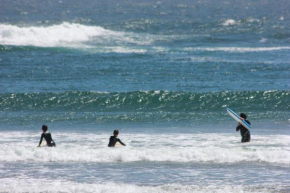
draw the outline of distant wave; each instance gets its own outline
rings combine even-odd
[[[286,50],[290,50],[290,47],[288,46],[279,46],[277,47],[196,47],[184,48],[185,51],[200,51],[217,52],[235,52],[239,53],[254,52],[262,52],[273,51]]]
[[[259,91],[204,93],[174,92],[162,91],[138,91],[134,92],[114,93],[82,92],[44,93],[30,93],[0,94],[0,110],[2,113],[0,120],[3,124],[32,124],[41,122],[44,120],[51,122],[66,122],[66,124],[82,123],[115,124],[129,123],[144,124],[170,123],[181,124],[202,123],[204,122],[211,123],[230,120],[229,116],[225,116],[225,108],[228,107],[239,112],[243,111],[250,114],[251,119],[260,120],[287,121],[289,118],[289,91]]]
[[[285,50],[290,50],[290,46],[262,47],[196,47],[174,48],[154,45],[153,42],[164,42],[185,41],[194,37],[195,38],[204,35],[193,35],[189,36],[181,35],[157,35],[117,31],[109,30],[99,26],[91,26],[74,23],[63,22],[65,23],[47,26],[29,26],[23,27],[7,24],[0,24],[0,50],[11,49],[2,46],[17,46],[51,48],[55,47],[70,48],[84,49],[89,52],[104,53],[139,53],[141,54],[149,52],[182,52],[186,51],[219,52],[235,52],[239,53],[254,52],[263,52]],[[238,22],[228,18],[223,25],[234,25]],[[247,20],[250,22],[256,21],[252,19]]]
[[[64,24],[43,27],[39,26],[40,27],[31,26],[33,27],[20,27],[13,25],[0,24],[0,44],[5,45],[19,45],[28,46],[30,45],[42,47],[67,46],[71,45],[72,47],[75,43],[88,41],[92,37],[105,35],[109,33],[115,33],[100,27],[86,26],[78,24],[62,23]]]
[[[61,24],[48,26],[37,26],[21,27],[13,25],[5,24],[0,24],[0,45],[28,46],[47,47],[72,47],[91,48],[91,41],[96,45],[101,45],[105,43],[106,46],[116,46],[117,44],[116,52],[118,52],[118,44],[124,44],[128,43],[139,44],[147,44],[151,42],[150,38],[145,40],[133,33],[128,33],[109,30],[102,27],[96,26],[89,26],[80,24],[72,23],[68,23],[66,22]],[[120,51],[124,53],[125,48]]]
[[[288,106],[290,91],[247,91],[225,92],[194,93],[186,92],[158,91],[142,91],[114,93],[88,92],[70,91],[72,92],[52,93],[22,93],[0,94],[0,110],[4,111],[25,110],[89,110],[108,111],[131,110],[152,111],[161,110],[177,112],[184,111],[190,112],[201,110],[221,110],[226,107],[236,106],[237,108],[241,104],[249,104],[243,107],[249,110],[286,110],[290,107]]]
[[[260,21],[259,19],[249,18],[248,19],[240,20],[229,19],[225,20],[222,24],[223,26],[227,26],[238,25],[242,23],[249,23],[260,22]]]
[[[236,21],[232,19],[230,19],[226,20],[223,24],[224,26],[233,25],[237,23]]]

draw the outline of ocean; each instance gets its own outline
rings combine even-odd
[[[208,192],[221,193],[244,192],[259,193],[285,193],[290,191],[290,2],[286,0],[231,0],[201,0],[197,1],[181,0],[154,1],[150,0],[99,1],[55,0],[40,1],[26,0],[0,0],[0,193],[74,193],[78,192],[167,193]],[[252,126],[250,143],[241,143],[240,133],[236,131],[237,122],[227,114],[226,107],[238,113],[246,113]],[[37,147],[42,132],[41,127],[46,123],[57,148]],[[108,148],[108,141],[116,128],[120,131],[119,137],[127,147]]]

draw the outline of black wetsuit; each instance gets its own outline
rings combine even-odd
[[[108,147],[114,147],[116,144],[118,142],[124,146],[126,146],[120,139],[114,136],[111,136],[109,142]]]
[[[240,124],[236,127],[236,131],[239,131],[240,129],[240,133],[242,137],[241,142],[250,142],[251,139],[250,130],[249,130],[246,128],[241,124]],[[248,120],[245,120],[250,126],[251,124]]]
[[[45,133],[42,133],[39,144],[39,147],[41,145],[43,138],[46,140],[47,144],[47,146],[51,147],[55,147],[56,145],[52,138],[50,133],[43,132]]]

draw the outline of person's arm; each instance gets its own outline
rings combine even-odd
[[[44,134],[42,134],[40,140],[38,147],[40,147],[41,144],[44,136]]]
[[[241,124],[239,122],[237,128],[236,126],[236,131],[239,131],[240,129]]]
[[[118,142],[124,146],[127,146],[119,139],[117,139]]]

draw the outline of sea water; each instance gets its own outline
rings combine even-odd
[[[186,0],[152,1],[148,0],[134,1],[93,1],[59,0],[39,1],[1,0],[0,6],[0,192],[120,192],[124,193],[131,192],[263,192],[290,192],[290,16],[290,4],[288,0],[227,1],[219,0],[190,1]],[[238,113],[243,112],[247,114],[252,126],[250,143],[242,144],[239,132],[235,131],[237,124],[226,112],[227,107]],[[38,147],[42,124],[47,124],[57,148]],[[115,128],[120,131],[119,138],[128,146],[108,149],[109,138]]]

